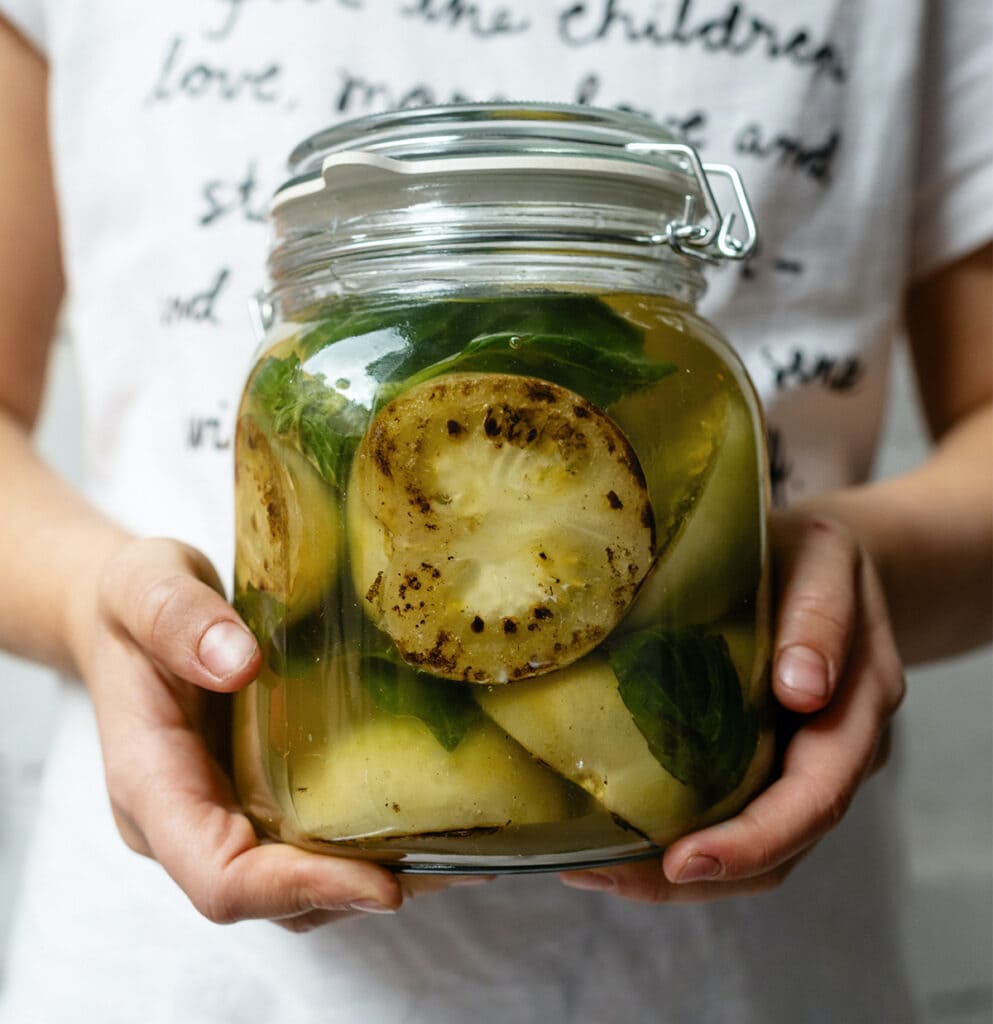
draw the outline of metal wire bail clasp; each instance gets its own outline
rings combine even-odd
[[[752,252],[757,240],[756,224],[741,177],[732,166],[718,163],[703,164],[692,146],[678,143],[630,143],[627,148],[635,152],[663,153],[676,156],[683,160],[694,177],[705,208],[702,218],[696,215],[697,197],[691,194],[686,195],[682,216],[665,224],[665,239],[672,249],[683,255],[716,263],[723,259],[742,260]],[[711,187],[710,176],[728,179],[734,193],[737,209],[722,212]],[[744,239],[733,234],[734,222],[740,213],[744,226]]]

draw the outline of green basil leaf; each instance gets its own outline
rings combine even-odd
[[[618,681],[619,693],[655,757],[664,768],[683,783],[697,788],[708,803],[715,803],[733,790],[741,781],[754,754],[758,734],[756,713],[745,706],[740,683],[724,638],[696,628],[674,631],[653,628],[629,634],[610,644],[609,661]]]
[[[427,726],[438,741],[449,752],[454,751],[470,728],[482,717],[482,711],[466,688],[448,680],[443,680],[415,670],[387,655],[373,654],[362,658],[361,672],[363,681],[377,706],[390,714],[417,718]]]

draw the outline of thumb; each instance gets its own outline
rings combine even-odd
[[[114,557],[101,579],[100,600],[102,613],[122,630],[156,663],[177,677],[204,688],[221,692],[235,691],[254,679],[260,669],[260,653],[254,636],[221,594],[221,583],[214,568],[202,553],[176,541],[157,539],[133,541]]]

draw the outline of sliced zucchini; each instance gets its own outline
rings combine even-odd
[[[481,689],[477,699],[485,712],[529,752],[593,795],[608,810],[661,845],[687,830],[702,808],[696,789],[683,784],[663,769],[652,753],[619,694],[616,677],[606,660],[596,654],[551,675],[511,686]]]
[[[650,573],[623,624],[623,629],[639,629],[656,625],[711,623],[749,600],[754,600],[762,568],[764,537],[760,467],[751,415],[745,401],[716,398],[726,407],[724,434],[719,438],[698,495],[685,514],[684,522]]]
[[[288,609],[288,619],[295,619],[316,606],[323,592],[333,584],[338,568],[339,523],[338,498],[299,451],[266,434],[251,415],[243,415],[239,420],[236,439],[236,540],[235,585],[237,592],[255,591],[269,595]]]
[[[450,753],[421,721],[374,710],[366,721],[313,755],[296,759],[291,772],[291,795],[300,829],[310,837],[339,840],[435,833],[559,821],[570,814],[568,785],[550,770],[534,761],[521,747],[485,718]]]
[[[391,637],[404,660],[436,675],[482,683],[500,683],[542,674],[569,664],[597,646],[627,610],[654,557],[654,520],[641,467],[627,439],[610,419],[575,392],[535,378],[511,375],[453,373],[416,385],[382,408],[356,452],[347,499],[347,532],[354,582],[368,616]]]

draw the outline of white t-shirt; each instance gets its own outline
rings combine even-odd
[[[761,231],[761,249],[749,265],[716,271],[701,310],[722,327],[742,354],[764,401],[769,424],[775,495],[780,502],[863,479],[871,464],[901,296],[909,280],[966,253],[993,235],[989,87],[989,12],[983,0],[791,0],[182,0],[128,5],[102,0],[0,0],[0,8],[51,61],[51,128],[75,341],[83,391],[87,488],[101,506],[138,533],[175,535],[204,549],[229,580],[232,550],[231,437],[235,405],[255,344],[245,309],[264,276],[266,200],[282,180],[285,157],[299,139],[336,120],[390,107],[465,99],[577,101],[645,110],[683,134],[709,160],[734,163],[745,178]],[[564,889],[554,876],[509,879],[414,902],[393,919],[362,919],[296,937],[262,921],[221,928],[203,921],[158,866],[129,852],[117,836],[107,806],[92,715],[81,691],[69,686],[48,769],[0,1016],[4,1024],[129,1023],[463,1022],[903,1022],[912,1018],[897,949],[894,884],[900,873],[886,776],[867,785],[848,818],[775,894],[699,907],[646,906]]]

